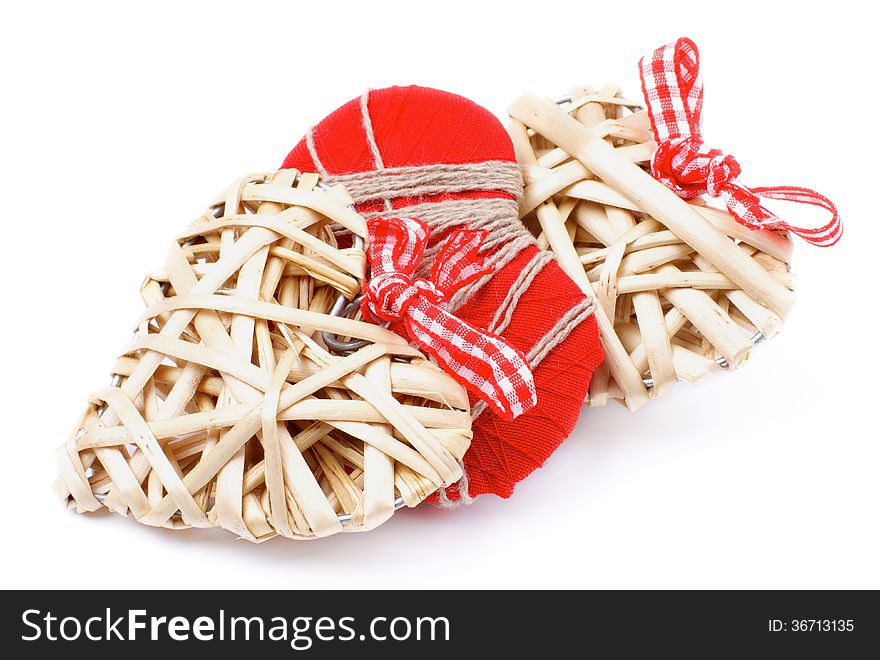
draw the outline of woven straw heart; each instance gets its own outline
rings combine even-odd
[[[685,201],[649,174],[650,162],[655,150],[649,117],[637,102],[625,100],[613,83],[600,89],[578,86],[559,104],[527,93],[511,106],[511,133],[526,182],[519,214],[542,246],[551,248],[564,270],[586,291],[594,291],[599,301],[597,316],[607,361],[594,376],[590,388],[590,405],[599,406],[616,399],[634,410],[665,391],[675,381],[696,382],[711,371],[735,368],[746,360],[755,344],[778,333],[794,298],[794,280],[788,268],[793,248],[788,235],[768,230],[753,230],[737,222],[727,211],[711,207],[701,198]]]
[[[439,488],[456,482],[461,476],[459,462],[472,439],[467,399],[463,388],[395,334],[381,327],[342,316],[363,285],[365,223],[343,191],[318,185],[318,177],[284,169],[275,174],[246,176],[235,184],[173,243],[163,269],[148,276],[141,291],[147,308],[138,321],[136,336],[114,366],[112,386],[94,394],[67,443],[55,453],[61,473],[57,491],[78,511],[106,509],[133,516],[145,524],[177,528],[218,526],[254,542],[274,537],[311,538],[372,528],[388,519],[399,505],[415,506]],[[324,335],[345,341],[358,340],[358,348],[340,356],[327,350]],[[329,226],[346,227],[356,238],[354,246],[340,249]]]

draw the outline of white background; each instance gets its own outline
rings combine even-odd
[[[281,2],[11,3],[5,7],[0,50],[0,144],[3,360],[0,585],[33,587],[880,587],[878,402],[877,291],[877,92],[874,20],[858,14],[863,3],[716,3],[508,2],[426,3]],[[49,488],[55,474],[51,451],[64,441],[89,392],[106,384],[107,372],[140,309],[141,277],[161,263],[168,241],[241,173],[275,168],[309,125],[367,87],[417,83],[464,93],[502,117],[507,104],[524,89],[555,96],[577,83],[619,82],[631,97],[639,94],[636,64],[640,55],[683,34],[696,40],[703,56],[706,141],[739,157],[746,183],[814,186],[837,202],[847,224],[843,242],[827,251],[799,243],[794,264],[801,298],[780,336],[759,348],[745,368],[692,386],[681,384],[634,415],[617,406],[585,410],[573,437],[507,501],[488,497],[452,514],[428,507],[402,512],[375,532],[304,543],[276,540],[256,546],[205,530],[172,533],[113,516],[78,516],[61,508]]]

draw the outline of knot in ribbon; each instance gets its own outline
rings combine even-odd
[[[413,278],[425,251],[430,231],[423,221],[406,218],[375,218],[368,221],[369,246],[366,252],[372,275],[364,288],[361,311],[371,322],[390,322],[398,333],[412,341],[435,359],[442,368],[505,419],[513,419],[536,406],[537,396],[533,375],[523,355],[501,337],[473,326],[446,311],[446,303],[461,288],[493,272],[494,268],[485,266],[476,252],[488,233],[484,231],[460,230],[451,233],[433,261],[429,279]]]
[[[721,199],[736,220],[752,229],[769,229],[789,231],[816,245],[831,246],[842,236],[842,227],[836,207],[829,199],[810,189],[792,186],[748,188],[737,181],[742,169],[734,157],[704,146],[701,134],[703,88],[699,68],[699,55],[696,45],[690,39],[682,38],[657,50],[640,61],[641,82],[657,147],[651,161],[652,175],[683,198],[691,198],[706,194]],[[761,204],[761,198],[783,200],[819,206],[829,211],[833,216],[827,224],[814,229],[794,226],[783,221]]]
[[[401,272],[382,273],[374,277],[369,281],[365,293],[365,299],[369,300],[369,311],[375,320],[390,322],[400,321],[407,313],[411,305],[417,302],[420,295],[436,305],[446,304],[448,297],[429,280],[419,279],[413,281],[409,275]]]
[[[699,136],[691,136],[668,139],[659,144],[652,159],[652,169],[655,176],[682,197],[691,198],[707,193],[717,198],[739,175],[741,171],[740,165],[733,156],[727,155],[716,149],[706,150]]]

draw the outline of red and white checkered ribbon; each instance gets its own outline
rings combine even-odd
[[[436,359],[440,366],[507,420],[515,418],[537,405],[537,395],[533,374],[523,355],[501,337],[468,324],[444,309],[446,302],[460,288],[493,271],[493,267],[486,267],[476,252],[488,233],[484,231],[458,230],[451,234],[432,264],[430,279],[412,279],[425,250],[430,230],[422,221],[406,218],[376,218],[368,221],[369,245],[367,252],[371,276],[365,287],[361,308],[365,317],[372,322],[392,322],[395,330],[412,341]]]
[[[702,80],[699,71],[699,54],[696,46],[690,39],[682,38],[656,50],[640,60],[640,75],[649,115],[658,147],[652,159],[652,175],[685,199],[708,193],[711,197],[719,197],[739,222],[753,229],[787,230],[816,245],[829,246],[837,242],[842,235],[842,226],[836,207],[829,199],[810,189],[792,186],[748,188],[739,183],[740,166],[732,156],[723,154],[720,150],[705,147],[701,135],[701,117],[703,98]],[[831,220],[820,228],[806,228],[789,225],[760,204],[762,198],[784,200],[820,206],[832,214]]]

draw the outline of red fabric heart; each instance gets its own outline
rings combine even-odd
[[[538,406],[513,421],[506,421],[486,409],[474,419],[474,439],[464,459],[469,496],[489,493],[509,498],[516,483],[543,464],[575,427],[593,373],[603,358],[595,319],[587,312],[575,316],[577,322],[566,324],[566,317],[588,306],[583,293],[552,260],[542,260],[536,245],[529,244],[518,253],[454,311],[456,315],[474,326],[488,329],[501,306],[509,302],[511,287],[522,284],[521,273],[540,261],[540,269],[519,298],[507,325],[500,334],[526,355],[547,339],[557,339],[533,369],[538,396]],[[319,172],[333,176],[432,164],[462,165],[495,162],[515,163],[514,151],[506,131],[490,112],[462,96],[428,88],[413,86],[382,89],[343,105],[317,125],[287,156],[282,167]],[[387,203],[377,199],[357,205],[364,215],[393,209],[396,215],[417,215],[404,210],[413,205],[451,200],[515,199],[509,190],[484,189],[455,191],[435,190],[412,197],[396,197]],[[444,240],[449,233],[434,231],[431,242]],[[452,500],[460,497],[455,486],[443,494]],[[375,141],[371,146],[367,131],[371,129]]]

